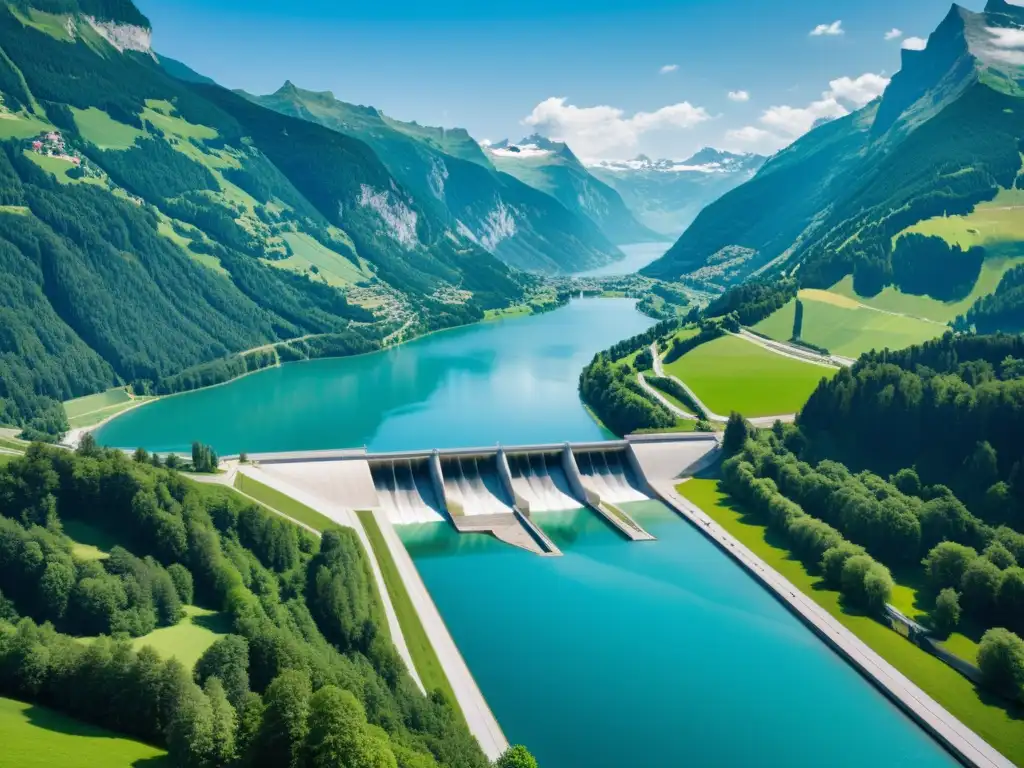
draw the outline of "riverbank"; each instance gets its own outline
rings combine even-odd
[[[970,719],[972,725],[1018,760],[1021,741],[1011,732],[996,732],[983,726],[965,705],[964,695],[968,689],[975,698],[973,686],[952,669],[870,618],[858,616],[854,628],[837,614],[838,601],[831,611],[823,602],[822,593],[799,576],[803,568],[784,553],[770,564],[762,557],[765,553],[761,545],[756,553],[750,546],[758,543],[757,539],[742,542],[733,526],[723,519],[705,486],[714,480],[690,480],[675,488],[668,486],[657,487],[657,491],[668,504],[726,553],[817,633],[819,637],[849,662],[965,764],[982,768],[1012,768],[1013,764],[967,725],[952,714],[950,710]],[[930,662],[936,670],[944,670],[941,686],[929,686],[930,693],[943,697],[941,704],[919,687],[922,671]],[[908,649],[901,646],[896,653],[887,652],[894,641],[917,650],[913,661],[907,660]],[[796,579],[796,584],[777,570],[781,566],[786,567],[789,577]],[[916,679],[904,675],[901,668]]]

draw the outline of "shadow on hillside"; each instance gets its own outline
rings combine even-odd
[[[232,628],[230,620],[223,613],[212,613],[214,614],[194,615],[191,620],[194,625],[208,630],[217,634],[228,634],[232,632]]]

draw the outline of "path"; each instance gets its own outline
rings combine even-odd
[[[850,358],[834,355],[824,355],[797,345],[772,339],[767,339],[752,332],[743,327],[739,333],[731,333],[731,335],[762,347],[768,351],[806,363],[834,369],[853,365],[856,361]]]
[[[709,421],[720,423],[728,423],[729,417],[714,413],[696,394],[685,382],[673,375],[666,375],[656,342],[650,348],[653,360],[654,372],[659,377],[671,379],[684,389],[694,401],[705,413]],[[797,414],[782,414],[779,415],[748,418],[747,422],[758,428],[770,428],[777,420],[786,423],[794,423]]]
[[[948,712],[911,681],[882,658],[823,608],[804,594],[691,502],[680,495],[670,484],[661,483],[654,486],[659,496],[741,565],[756,579],[775,593],[778,598],[832,647],[878,685],[883,691],[934,736],[970,765],[982,768],[1012,768],[1013,764]]]
[[[694,421],[698,420],[698,417],[684,410],[673,403],[664,395],[658,390],[647,382],[643,374],[638,372],[637,379],[639,384],[646,392],[656,399],[672,413],[678,418],[686,420]]]

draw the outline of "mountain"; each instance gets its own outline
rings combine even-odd
[[[282,358],[347,354],[379,348],[384,337],[399,330],[412,333],[481,319],[485,309],[520,300],[526,278],[508,268],[416,190],[409,190],[362,140],[264,108],[218,86],[174,78],[152,52],[150,24],[128,0],[23,0],[0,4],[0,250],[0,423],[27,427],[35,434],[58,432],[64,416],[59,401],[128,382],[139,392],[187,389],[277,361],[266,345],[302,338],[298,346],[278,345]],[[491,177],[485,166],[461,163]],[[527,188],[527,200],[544,196]]]
[[[736,154],[706,147],[685,161],[653,160],[643,155],[627,161],[603,160],[588,162],[587,171],[616,190],[636,217],[652,230],[671,237],[678,237],[693,221],[704,207],[732,189],[750,179],[767,159],[757,154]]]
[[[434,128],[394,120],[373,107],[357,106],[337,100],[331,93],[306,91],[288,81],[280,90],[267,96],[246,96],[250,101],[282,114],[309,121],[360,140],[369,145],[391,173],[427,212],[511,266],[528,271],[552,274],[579,271],[606,264],[622,256],[589,218],[494,167],[490,159],[465,130]]]
[[[902,66],[880,99],[847,116],[818,127],[770,159],[753,178],[706,208],[667,254],[644,271],[652,277],[677,278],[686,274],[721,285],[742,281],[758,270],[798,271],[803,285],[824,288],[853,273],[856,292],[872,296],[888,284],[911,288],[902,276],[929,268],[941,277],[956,260],[957,249],[947,249],[946,261],[917,264],[914,247],[893,248],[909,227],[932,218],[973,212],[976,205],[1002,194],[1015,207],[1013,187],[1024,188],[1020,175],[1024,130],[1024,45],[1020,38],[1024,9],[1001,0],[990,0],[983,12],[973,12],[954,5],[921,51],[903,50]]]
[[[639,222],[627,207],[619,193],[589,172],[566,144],[535,134],[514,145],[506,140],[484,148],[488,157],[498,169],[559,200],[567,209],[593,221],[613,243],[622,244],[663,240],[664,238]]]

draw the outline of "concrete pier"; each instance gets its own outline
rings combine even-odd
[[[589,486],[580,473],[570,445],[565,444],[562,455],[563,468],[570,484],[577,496],[585,501],[587,506],[605,519],[623,535],[633,541],[650,541],[656,538],[645,530],[630,516],[623,510],[602,499],[597,490]]]

